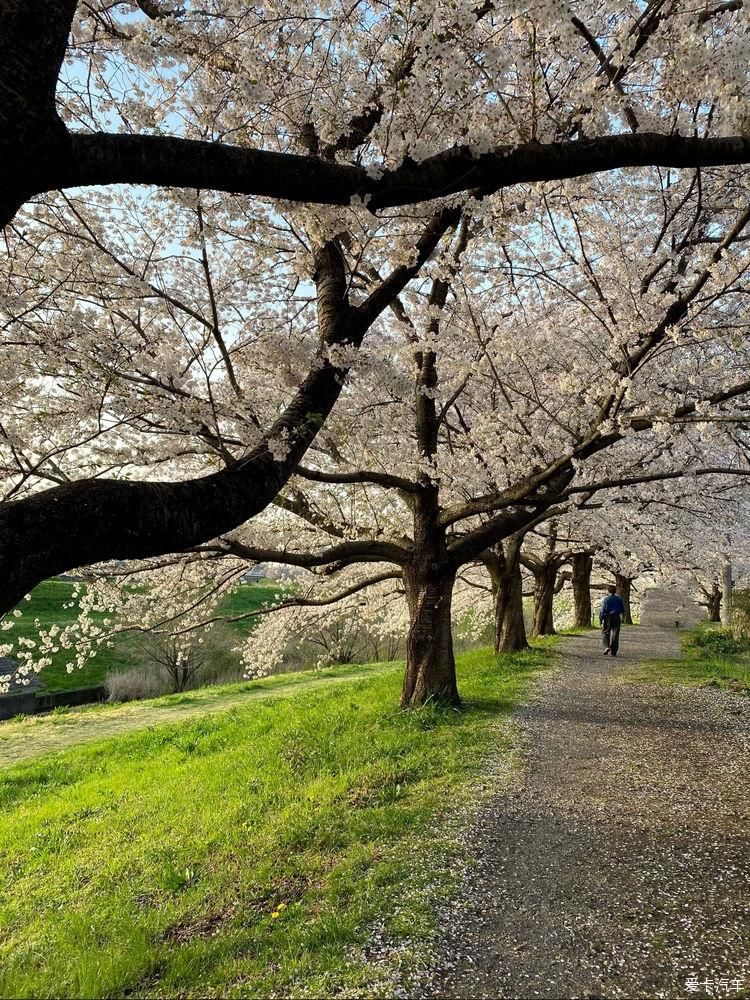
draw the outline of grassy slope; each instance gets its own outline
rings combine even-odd
[[[386,934],[397,939],[429,930],[431,897],[451,888],[455,845],[436,834],[435,816],[462,798],[491,748],[509,747],[510,731],[504,719],[550,656],[538,651],[495,659],[487,650],[465,654],[459,661],[460,684],[468,705],[464,713],[429,708],[408,714],[396,711],[400,670],[284,699],[272,699],[186,723],[159,727],[50,756],[0,773],[0,991],[3,997],[93,997],[126,995],[174,997],[329,995],[338,983],[359,989],[372,972],[350,956],[374,921],[384,920]]]
[[[72,655],[64,649],[53,656],[53,664],[42,671],[41,677],[49,691],[59,691],[100,685],[110,670],[124,669],[131,665],[136,648],[132,639],[124,638],[112,649],[100,648],[95,658],[89,661],[83,669],[68,673],[65,667]],[[15,635],[35,639],[40,628],[46,628],[53,624],[66,625],[75,618],[75,610],[63,607],[72,600],[73,583],[52,579],[41,584],[32,592],[30,601],[22,601],[18,607],[24,615],[15,621],[12,631],[4,634],[4,641],[10,641]],[[220,607],[220,611],[229,615],[242,614],[272,600],[279,590],[273,585],[252,584],[239,587]],[[235,628],[238,633],[246,633],[252,626],[253,618],[236,624]]]
[[[740,643],[733,641],[720,628],[704,625],[684,633],[682,637],[684,657],[678,660],[663,659],[647,661],[635,667],[628,677],[631,681],[638,682],[673,684],[681,684],[693,686],[713,686],[745,691],[750,691],[750,651]]]
[[[264,679],[224,685],[211,685],[184,693],[125,703],[98,703],[76,708],[59,708],[49,713],[19,716],[0,725],[0,769],[10,767],[20,762],[65,750],[78,745],[124,735],[153,726],[178,722],[245,707],[252,700],[295,695],[303,691],[346,682],[354,678],[362,678],[395,669],[394,663],[339,666],[278,675]]]

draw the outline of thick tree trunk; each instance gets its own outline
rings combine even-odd
[[[401,702],[402,707],[421,706],[431,701],[456,706],[461,704],[457,686],[451,622],[451,603],[455,576],[451,573],[427,577],[407,567],[404,571],[404,581],[410,621],[406,650],[406,667]]]
[[[412,506],[414,547],[412,561],[403,567],[403,577],[410,618],[406,654],[406,666],[401,702],[402,707],[422,706],[430,701],[460,707],[454,659],[451,615],[452,593],[458,564],[449,559],[445,526],[440,524],[439,484],[421,469]],[[429,461],[436,455],[440,422],[435,401],[438,378],[435,352],[415,350],[415,423],[419,452]],[[448,287],[445,281],[435,281],[429,301],[440,310],[445,303]],[[431,330],[437,333],[437,318],[432,318]]]
[[[70,160],[70,136],[56,111],[55,96],[59,71],[65,56],[69,32],[78,0],[47,0],[43,3],[35,3],[30,0],[0,0],[0,227],[8,224],[22,204],[33,195],[64,183],[65,166]]]
[[[522,535],[508,540],[505,553],[506,559],[504,582],[506,591],[504,616],[500,633],[496,638],[496,651],[502,653],[517,652],[529,648],[526,633],[523,604],[523,588],[520,557]]]
[[[500,641],[504,625],[507,608],[507,597],[504,586],[500,583],[496,585],[493,580],[493,603],[494,653],[500,652]]]
[[[557,570],[557,562],[546,562],[533,570],[535,580],[532,636],[543,636],[556,634],[553,622],[553,603]]]
[[[616,593],[622,598],[625,608],[625,612],[623,616],[623,622],[626,624],[633,624],[631,609],[631,587],[633,579],[621,574],[616,573],[614,574],[616,589]]]
[[[721,621],[727,627],[731,627],[732,621],[733,589],[732,565],[729,556],[725,555],[723,560],[722,573],[722,604]]]
[[[510,585],[508,602],[501,632],[497,640],[497,651],[503,653],[518,652],[529,648],[527,638],[523,604],[522,581],[520,564],[509,575]]]
[[[488,572],[491,583],[493,607],[494,650],[497,654],[499,650],[499,642],[505,618],[508,592],[506,574],[506,561],[502,542],[499,542],[480,557]]]
[[[495,636],[494,647],[496,653],[504,653],[521,651],[529,648],[527,638],[524,618],[520,550],[523,535],[510,537],[506,542],[505,551],[500,543],[483,555],[482,560],[487,568],[492,583],[493,595]]]
[[[707,601],[708,621],[717,623],[721,621],[722,591],[716,583],[714,583],[712,590],[707,596]]]
[[[593,555],[589,552],[578,552],[573,554],[571,562],[572,568],[572,584],[574,604],[574,623],[576,627],[581,628],[591,627],[592,621],[591,584],[591,576],[593,565]]]

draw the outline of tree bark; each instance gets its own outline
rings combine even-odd
[[[574,607],[574,625],[579,628],[586,628],[592,625],[591,578],[593,566],[593,554],[588,551],[574,553],[571,560],[572,574],[571,582],[573,591]]]
[[[733,589],[732,565],[730,557],[725,554],[723,558],[722,573],[722,610],[721,619],[725,627],[731,627],[732,623]]]
[[[507,594],[506,589],[498,580],[497,584],[493,582],[493,622],[494,634],[493,647],[496,654],[500,651],[501,636],[503,631],[507,607]]]
[[[423,473],[413,503],[414,547],[412,559],[402,569],[410,620],[406,646],[406,665],[401,702],[403,708],[423,705],[430,701],[456,706],[461,704],[457,686],[451,619],[451,602],[457,567],[448,557],[445,529],[438,525],[439,502],[438,495],[439,487]],[[437,426],[434,399],[417,392],[417,420],[418,436],[424,454],[432,455],[436,444]],[[426,358],[420,370],[428,373],[427,386],[436,374],[428,375],[433,362]]]
[[[402,707],[415,707],[431,702],[456,706],[461,704],[457,686],[451,622],[451,609],[452,593],[455,577],[451,572],[436,574],[422,572],[411,567],[404,570],[404,581],[410,617],[406,648],[406,666],[401,701]]]
[[[9,223],[23,203],[35,194],[55,189],[55,176],[70,159],[70,135],[56,112],[55,98],[58,76],[65,56],[68,37],[78,0],[45,0],[44,4],[27,0],[0,0],[0,227]]]
[[[520,554],[523,532],[507,539],[503,549],[503,543],[499,543],[491,549],[482,554],[481,559],[487,569],[492,584],[495,628],[494,649],[496,653],[518,652],[529,648],[524,617]]]
[[[537,636],[544,636],[556,634],[553,621],[553,604],[558,566],[556,561],[546,561],[532,569],[535,581],[532,635]]]
[[[711,592],[707,594],[707,601],[708,621],[717,623],[721,621],[722,591],[718,584],[714,582]]]
[[[623,574],[615,573],[614,576],[615,580],[616,592],[622,599],[625,607],[625,611],[623,617],[623,623],[633,625],[631,609],[631,587],[634,578],[630,578]]]
[[[487,569],[491,584],[493,607],[494,649],[496,654],[499,650],[499,643],[505,617],[507,604],[506,561],[502,541],[495,545],[481,554],[480,559]]]
[[[405,674],[401,702],[402,707],[420,706],[430,701],[456,706],[461,704],[457,686],[451,620],[451,599],[458,563],[449,558],[445,525],[440,524],[439,484],[421,469],[412,504],[414,548],[412,561],[404,567],[403,576],[410,616]],[[428,462],[433,460],[437,450],[440,421],[436,405],[436,388],[438,384],[437,357],[434,351],[417,349],[414,354],[415,368],[415,428],[419,452]],[[438,278],[432,284],[429,302],[438,311],[444,307],[449,286],[446,280]],[[466,232],[459,229],[459,243],[456,253],[460,254]],[[437,333],[438,317],[433,316],[430,325],[431,332]]]
[[[501,633],[497,638],[497,651],[501,653],[518,652],[529,648],[526,631],[523,603],[523,587],[520,556],[523,534],[508,539],[506,545],[506,574],[503,582],[506,587],[506,604]]]

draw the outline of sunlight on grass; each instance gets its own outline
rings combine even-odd
[[[161,726],[49,756],[0,772],[0,995],[17,997],[200,996],[328,995],[339,986],[364,987],[375,973],[354,956],[376,920],[393,939],[429,933],[432,899],[450,889],[457,844],[437,835],[435,819],[460,805],[490,750],[511,747],[507,717],[536,673],[553,659],[541,648],[529,653],[495,658],[489,651],[474,651],[459,658],[460,684],[467,704],[463,712],[430,708],[405,714],[396,709],[401,672],[393,671],[280,699],[269,698],[193,721]]]
[[[679,684],[691,686],[702,686],[717,687],[746,692],[750,692],[750,649],[747,643],[736,639],[724,629],[708,625],[702,625],[683,634],[682,639],[684,656],[680,659],[658,659],[641,663],[628,673],[629,682],[642,683]]]

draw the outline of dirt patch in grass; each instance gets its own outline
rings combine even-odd
[[[180,944],[198,938],[205,939],[213,936],[219,932],[227,921],[231,920],[236,912],[236,906],[231,906],[205,915],[194,920],[185,920],[179,921],[166,929],[163,935],[164,941],[170,941]]]

